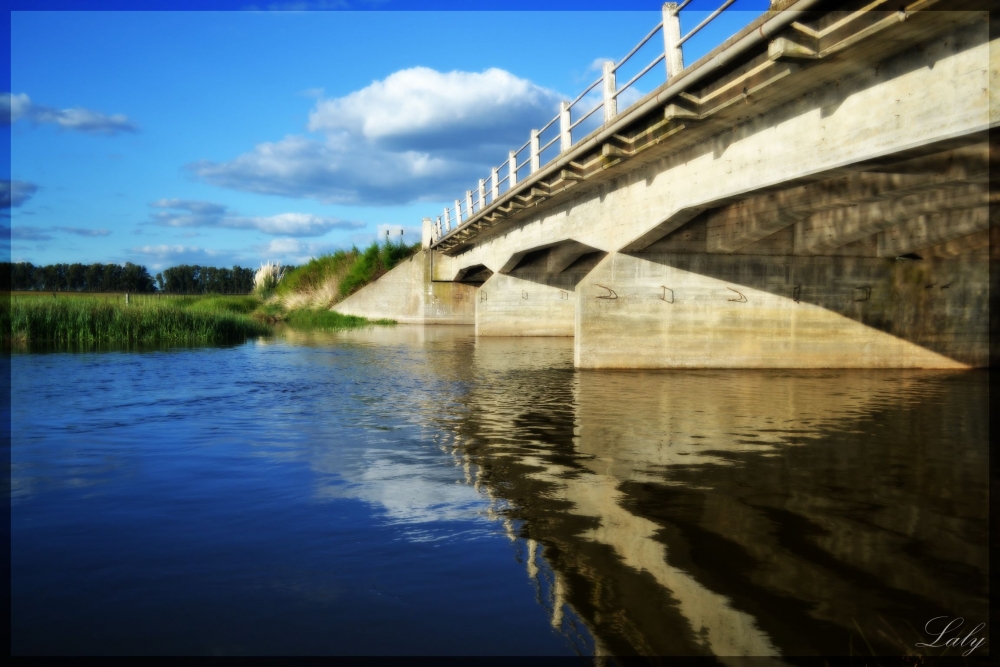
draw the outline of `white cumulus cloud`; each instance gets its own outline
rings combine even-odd
[[[258,144],[252,150],[226,162],[201,161],[187,166],[194,174],[210,184],[252,192],[311,198],[330,203],[387,204],[446,199],[474,186],[478,178],[487,177],[490,167],[504,161],[508,150],[526,142],[531,129],[541,127],[557,113],[561,95],[495,67],[482,72],[439,72],[422,66],[399,71],[341,98],[319,99],[309,116],[308,129],[325,136],[292,135],[278,141]]]
[[[522,143],[533,124],[543,124],[556,114],[561,97],[556,93],[500,69],[492,68],[480,73],[455,71],[442,73],[424,66],[399,71],[345,97],[318,101],[309,118],[309,129],[328,133],[345,132],[400,150],[423,150],[446,149],[465,151],[471,146],[499,144]]]

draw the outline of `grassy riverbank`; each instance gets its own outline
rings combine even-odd
[[[419,244],[409,245],[391,242],[380,243],[374,242],[362,251],[356,247],[315,258],[289,272],[277,287],[270,302],[290,312],[305,310],[326,312],[330,307],[374,281],[419,250]]]
[[[87,344],[98,343],[219,343],[238,342],[254,337],[270,335],[273,331],[270,323],[281,321],[295,328],[347,329],[380,324],[392,324],[388,321],[372,322],[363,318],[343,315],[324,310],[299,309],[291,311],[270,307],[258,295],[230,296],[210,295],[184,296],[130,295],[128,305],[123,295],[96,295],[81,293],[36,293],[14,293],[0,302],[0,327],[5,342],[17,344],[37,342]]]
[[[394,324],[391,320],[372,321],[331,311],[331,306],[375,280],[418,250],[419,245],[386,242],[372,244],[363,250],[356,248],[319,257],[291,271],[270,292],[243,296],[205,295],[132,294],[127,305],[124,294],[96,294],[80,292],[17,292],[0,298],[0,328],[4,342],[19,344],[35,342],[86,344],[99,343],[228,343],[272,334],[272,324],[283,323],[292,328],[338,330]]]

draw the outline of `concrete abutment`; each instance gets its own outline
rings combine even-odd
[[[475,324],[475,286],[456,282],[432,280],[432,251],[421,250],[376,280],[332,307],[334,311],[349,315],[355,315],[372,319],[391,319],[404,324]]]

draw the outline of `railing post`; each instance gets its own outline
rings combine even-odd
[[[436,238],[439,239],[442,235],[443,228],[442,225],[442,217],[437,215],[436,225],[437,233]]]
[[[451,230],[451,222],[449,210],[447,207],[444,210],[444,218],[447,232]]]
[[[674,77],[684,69],[682,47],[678,44],[681,38],[679,14],[677,10],[678,5],[674,2],[669,2],[664,4],[662,8],[663,24],[662,30],[664,39],[665,55],[665,61],[668,80]]]
[[[605,123],[610,123],[617,114],[617,101],[615,97],[615,72],[614,68],[615,64],[613,61],[605,61],[603,65],[603,102]]]
[[[462,224],[461,207],[460,200],[454,200],[456,212],[456,228]]]
[[[480,178],[479,183],[479,199],[480,213],[486,208],[486,197],[485,180]]]
[[[560,152],[564,152],[568,150],[572,147],[571,118],[570,103],[564,100],[560,105],[560,120],[559,124],[560,130]]]
[[[466,220],[471,219],[474,213],[473,207],[472,190],[466,192]]]
[[[516,151],[510,151],[508,163],[509,171],[509,188],[512,189],[516,185],[517,179]]]
[[[493,167],[491,173],[492,195],[492,201],[495,202],[499,197],[499,168]]]
[[[434,239],[434,224],[431,218],[426,217],[422,219],[422,232],[421,247],[425,249],[429,248]]]
[[[530,169],[531,173],[537,172],[540,167],[540,153],[539,149],[540,143],[540,134],[538,130],[531,130],[530,153]]]

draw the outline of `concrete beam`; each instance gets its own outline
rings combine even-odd
[[[709,207],[688,207],[677,210],[656,226],[641,236],[626,244],[622,247],[621,252],[638,252],[683,226],[702,213]]]
[[[709,253],[731,253],[762,239],[808,216],[809,212],[805,210],[792,210],[773,207],[773,196],[749,199],[711,212],[707,217],[707,233],[706,248]]]
[[[473,284],[480,284],[486,281],[489,277],[493,275],[493,271],[481,263],[480,264],[464,267],[458,270],[454,277],[453,282]]]
[[[988,154],[984,144],[977,146],[882,166],[878,172],[861,171],[781,191],[764,194],[721,207],[708,215],[707,252],[725,253],[735,252],[819,211],[899,197],[937,187],[961,188],[973,183],[985,183],[989,174]],[[682,215],[674,215],[671,221],[685,223]],[[634,241],[625,251],[641,250]],[[663,231],[672,225],[664,224],[653,231]],[[654,236],[651,232],[643,236],[644,242]],[[698,209],[683,209],[694,213]]]
[[[989,196],[988,190],[980,185],[967,185],[959,187],[940,188],[893,199],[870,202],[842,208],[818,212],[796,225],[794,249],[796,254],[819,254],[864,238],[887,229],[907,219],[952,210],[986,206]]]
[[[954,210],[932,215],[924,215],[898,224],[880,233],[878,237],[878,257],[896,257],[916,252],[929,247],[948,243],[978,233],[988,233],[989,223],[989,210],[985,205],[970,209]]]
[[[532,247],[513,253],[505,263],[501,267],[498,271],[498,274],[507,275],[517,267],[527,255],[558,245],[561,241],[550,243]]]
[[[565,239],[557,242],[534,247],[514,253],[501,268],[498,273],[505,275],[509,275],[520,267],[527,256],[544,251],[548,251],[541,263],[533,261],[531,271],[537,274],[557,275],[561,273],[581,257],[588,254],[599,250],[571,239]]]
[[[988,229],[958,238],[927,248],[921,249],[920,254],[924,257],[952,258],[984,250],[988,252],[990,248],[990,236],[993,229]]]
[[[553,274],[558,274],[564,271],[581,257],[589,253],[597,251],[597,249],[575,241],[570,243],[551,248],[547,263],[548,271]]]

